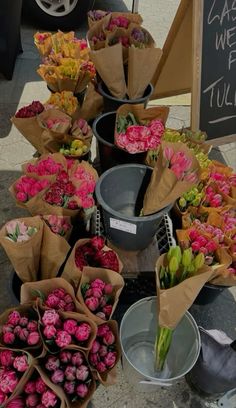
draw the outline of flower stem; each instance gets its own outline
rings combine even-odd
[[[161,370],[162,370],[170,347],[172,338],[173,330],[168,328],[162,327],[161,327],[158,332],[156,336],[155,347],[155,368]]]

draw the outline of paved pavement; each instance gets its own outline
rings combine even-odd
[[[9,185],[20,175],[21,164],[31,158],[35,152],[34,148],[27,142],[11,124],[10,118],[18,108],[32,102],[32,99],[47,100],[49,93],[44,82],[42,82],[36,72],[40,60],[37,52],[33,44],[33,33],[41,28],[24,22],[22,26],[22,39],[24,52],[17,58],[13,80],[9,82],[0,76],[0,227],[8,220],[21,216],[27,216],[28,212],[16,207],[8,191]],[[118,384],[107,389],[101,386],[97,390],[93,399],[94,408],[175,408],[190,408],[217,407],[216,402],[202,398],[191,390],[184,379],[171,388],[165,389],[157,387],[156,393],[138,393],[130,386],[119,367]],[[235,289],[225,289],[212,304],[205,306],[194,305],[191,310],[198,323],[207,328],[220,328],[233,338],[236,338],[236,318],[235,307],[236,293]],[[140,3],[139,10],[144,19],[144,25],[152,34],[156,40],[158,46],[162,46],[179,2],[178,0],[146,0]],[[11,287],[11,283],[13,271],[4,252],[0,248],[0,283],[1,287],[0,312],[11,305],[16,303]],[[179,106],[178,100],[173,101],[175,106],[171,106],[170,115],[168,125],[176,128],[189,125],[190,109],[188,96],[180,100],[183,105]],[[236,144],[223,145],[220,149],[213,149],[213,157],[222,159],[236,169]],[[110,9],[123,11],[131,8],[132,0],[97,0],[94,5],[98,9]],[[84,36],[87,29],[85,22],[76,33],[79,37]]]

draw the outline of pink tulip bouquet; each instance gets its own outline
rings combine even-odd
[[[54,309],[49,309],[41,312],[41,317],[40,332],[41,332],[43,340],[47,349],[53,353],[57,352],[66,347],[70,346],[79,347],[83,349],[88,349],[96,334],[96,327],[94,323],[90,321],[87,317],[76,313],[67,313],[59,312]]]
[[[0,331],[1,343],[10,347],[15,348],[19,348],[23,350],[35,349],[35,353],[41,352],[38,350],[42,344],[38,328],[38,324],[37,313],[29,303],[28,305],[22,305],[17,308],[6,311],[0,316]]]
[[[53,233],[57,234],[68,239],[68,235],[69,235],[72,229],[72,226],[70,222],[70,217],[67,217],[55,215],[49,215],[47,216],[43,216],[43,219],[49,227]]]
[[[184,143],[179,142],[175,143],[167,142],[162,142],[160,148],[160,153],[158,156],[157,161],[152,173],[151,179],[144,197],[143,214],[148,215],[156,212],[162,209],[168,205],[175,202],[184,193],[190,190],[193,186],[198,184],[200,172],[200,166],[194,154],[190,149],[186,147]]]
[[[12,350],[5,348],[1,348],[0,351],[0,405],[6,403],[9,398],[13,395],[19,386],[22,378],[27,372],[30,365],[29,356],[25,353],[21,351]],[[10,407],[10,405],[7,406]]]
[[[35,227],[28,226],[23,222],[19,220],[13,220],[9,222],[5,225],[6,231],[6,236],[5,238],[13,242],[22,242],[27,241],[37,232],[37,228]]]
[[[118,337],[118,327],[116,321],[111,320],[103,324],[98,325],[97,336],[90,349],[88,358],[91,365],[98,373],[98,379],[105,385],[110,385],[110,382],[112,382],[112,377],[109,373],[116,365],[120,357],[120,347]]]
[[[69,402],[73,408],[73,403],[84,403],[90,399],[92,394],[95,390],[95,383],[85,355],[82,351],[76,351],[72,349],[65,349],[55,356],[47,355],[45,358],[45,366],[48,375],[53,384],[59,385],[63,390]]]
[[[46,384],[50,382],[48,380],[44,381],[44,380],[39,374],[36,369],[30,378],[23,387],[21,391],[18,396],[12,399],[7,406],[9,408],[33,407],[42,408],[53,407],[57,408],[61,407],[61,401],[56,392]]]

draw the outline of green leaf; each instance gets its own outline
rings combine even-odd
[[[15,234],[13,235],[16,235],[18,237],[20,234],[20,229],[18,223],[16,225]]]
[[[34,227],[29,227],[27,233],[30,237],[35,233],[37,232],[37,229]]]
[[[37,290],[33,290],[31,291],[32,295],[36,297],[42,299],[40,300],[45,301],[46,297],[41,291],[36,289]]]
[[[83,285],[82,283],[81,290],[83,297],[85,296],[86,291],[90,288],[90,284],[88,283],[84,283]]]

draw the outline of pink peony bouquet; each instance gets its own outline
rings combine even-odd
[[[93,313],[100,318],[104,320],[109,320],[110,316],[112,312],[114,300],[113,297],[113,288],[112,284],[107,283],[102,280],[98,278],[88,283],[83,284],[81,288],[82,293],[86,307]]]
[[[45,357],[45,367],[49,376],[50,380],[55,384],[61,386],[67,398],[71,403],[76,402],[84,402],[88,400],[95,389],[95,385],[91,370],[90,369],[86,357],[84,353],[80,351],[68,350],[62,350],[58,355],[54,356],[49,356],[51,355]]]
[[[118,26],[119,27],[127,29],[130,23],[130,20],[124,16],[122,15],[115,17],[110,19],[109,23],[106,28],[106,30],[111,31],[115,30]]]
[[[120,272],[120,266],[118,258],[116,254],[113,250],[105,249],[105,239],[100,236],[95,236],[86,243],[81,245],[78,245],[75,251],[75,263],[78,268],[82,271],[84,266],[88,266],[105,268],[110,269],[117,272]]]
[[[133,154],[150,150],[156,149],[160,145],[162,137],[163,136],[165,127],[162,121],[158,119],[153,119],[145,123],[139,123],[132,112],[131,112],[126,115],[117,115],[116,127],[115,134],[115,142],[118,147],[128,151],[129,153]]]
[[[118,360],[119,354],[117,344],[117,339],[116,334],[112,328],[114,322],[110,321],[106,323],[98,326],[96,339],[95,339],[89,352],[89,361],[92,366],[101,374],[106,372],[112,369],[116,364]]]
[[[27,354],[19,351],[15,351],[1,348],[0,351],[0,405],[4,404],[9,399],[16,389],[22,377],[29,367],[29,363]]]
[[[66,347],[73,345],[79,346],[83,348],[86,348],[93,335],[93,329],[87,318],[82,319],[82,315],[75,315],[75,318],[65,318],[63,314],[59,313],[54,309],[48,309],[43,312],[41,320],[41,332],[45,343],[50,350],[59,350]]]
[[[6,230],[6,234],[7,234],[5,238],[13,242],[23,242],[27,241],[37,232],[37,228],[25,225],[25,223],[19,220],[13,220],[9,222],[5,225]]]
[[[41,344],[41,341],[38,329],[37,315],[35,311],[30,307],[24,310],[23,306],[19,307],[19,311],[17,310],[11,310],[10,313],[6,312],[2,315],[1,338],[2,344],[17,348],[26,349],[30,347],[34,347],[38,348]]]
[[[69,217],[60,216],[56,215],[51,215],[47,216],[44,216],[43,219],[49,227],[51,230],[53,232],[63,237],[65,237],[72,228],[72,226],[69,220]]]
[[[47,308],[64,311],[71,312],[75,312],[76,308],[74,301],[71,295],[63,288],[57,288],[51,291],[46,295],[40,290],[32,290],[32,294],[34,295],[35,294],[38,298],[42,300],[42,306],[46,306]]]
[[[25,166],[24,170],[26,173],[30,173],[39,176],[57,175],[59,172],[63,170],[63,165],[55,160],[52,157],[48,156],[44,159],[40,159],[34,163],[30,163]]]

